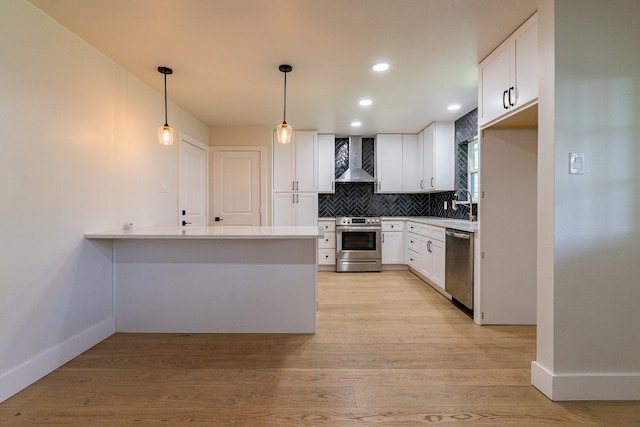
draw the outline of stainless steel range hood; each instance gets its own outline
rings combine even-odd
[[[362,168],[362,136],[349,136],[349,167],[342,175],[335,180],[335,182],[346,183],[358,182],[375,183],[377,180]]]

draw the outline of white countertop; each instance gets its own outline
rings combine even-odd
[[[463,231],[477,233],[479,230],[479,225],[477,221],[471,222],[467,220],[436,217],[405,217],[401,218],[395,217],[383,217],[382,220],[402,219],[430,225],[448,228],[451,228]]]
[[[119,230],[86,234],[85,237],[91,239],[218,239],[222,240],[229,239],[317,239],[325,236],[318,226],[299,226],[293,227],[277,226],[195,226],[191,227],[171,226],[165,227],[154,227],[129,230]]]

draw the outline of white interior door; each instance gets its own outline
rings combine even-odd
[[[182,225],[190,225],[205,226],[207,223],[207,152],[202,148],[189,142],[181,136],[179,148],[179,223]]]
[[[230,147],[214,147],[213,152],[213,203],[212,208],[214,225],[236,225],[257,226],[262,225],[262,204],[263,200],[262,193],[263,186],[262,167],[262,161],[264,157],[264,150],[260,147],[246,147],[242,148]]]

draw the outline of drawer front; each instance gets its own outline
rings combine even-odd
[[[445,240],[445,228],[432,226],[431,229],[431,235],[432,239],[444,242]]]
[[[406,245],[407,249],[414,250],[412,251],[418,252],[419,250],[419,236],[416,234],[412,233],[408,233],[407,236]]]
[[[329,232],[324,232],[324,237],[318,240],[318,248],[325,249],[335,249],[336,245],[336,237],[335,233]]]
[[[319,227],[321,227],[323,232],[335,232],[335,220],[327,221],[322,220],[318,222]]]
[[[408,248],[407,248],[405,260],[406,260],[406,264],[410,267],[416,270],[418,270],[418,261],[419,257],[418,253]]]
[[[390,232],[391,231],[403,231],[404,227],[404,222],[402,221],[390,221],[384,220],[386,221],[382,221],[381,226],[382,231]]]
[[[335,249],[319,249],[318,252],[318,264],[321,265],[335,265],[336,261],[335,255],[336,257]]]
[[[412,222],[407,222],[407,232],[410,233],[418,233],[418,230],[419,224]]]
[[[421,224],[417,226],[417,230],[416,234],[426,237],[430,237],[431,235],[431,228],[427,225],[426,225]]]

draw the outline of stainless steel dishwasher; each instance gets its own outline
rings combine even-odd
[[[473,311],[473,274],[474,266],[473,233],[447,228],[446,233],[445,280],[445,290],[458,302],[468,309]]]

